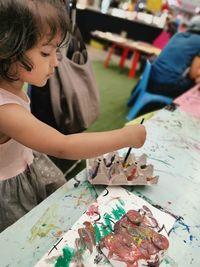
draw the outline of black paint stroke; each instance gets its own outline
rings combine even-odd
[[[94,214],[97,214],[99,216],[97,220],[96,218],[94,221],[95,223],[99,221],[101,218],[101,216],[99,212],[94,212]]]
[[[109,194],[109,190],[106,188],[105,187],[106,192],[103,196],[105,197],[106,196]]]
[[[183,219],[183,217],[176,215],[163,208],[163,207],[157,204],[151,204],[152,206],[170,215],[177,220]]]
[[[77,188],[81,182],[82,181],[79,181],[76,177],[76,176],[73,178],[76,182],[74,185],[75,188]]]
[[[93,179],[97,176],[98,170],[100,166],[100,163],[102,162],[98,161],[97,165],[92,175],[91,174],[91,179]]]
[[[103,223],[101,223],[101,224],[104,229],[109,229],[113,234],[114,232],[114,230],[107,225]],[[112,223],[116,224],[115,223],[115,222],[112,221]]]
[[[169,234],[171,230],[168,232],[167,231],[165,225],[163,223],[162,227],[158,230],[158,233],[162,232],[163,228],[168,236],[169,236]]]
[[[57,245],[63,240],[63,236],[55,245],[53,245],[52,249],[48,252],[48,256],[49,256],[51,252],[55,249],[58,250],[57,247]]]
[[[104,163],[106,166],[107,167],[111,167],[111,166],[114,161],[116,155],[115,154],[111,157],[110,162],[111,163],[106,163],[106,159],[104,162]]]

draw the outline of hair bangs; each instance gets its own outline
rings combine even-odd
[[[60,41],[59,46],[64,43],[69,39],[70,31],[70,23],[67,14],[67,12],[63,3],[57,3],[60,1],[47,1],[43,0],[39,1],[35,1],[33,0],[34,6],[33,4],[34,11],[33,9],[35,20],[35,24],[37,28],[37,32],[38,34],[37,38],[40,39],[46,37],[47,41],[47,43],[51,42],[55,37],[60,36]]]

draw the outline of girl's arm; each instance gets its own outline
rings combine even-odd
[[[189,77],[195,81],[196,83],[200,83],[200,56],[196,56],[196,58],[195,56],[191,64],[189,72]]]
[[[146,137],[146,132],[144,126],[139,124],[125,127],[120,129],[105,132],[89,133],[83,133],[67,135],[62,134],[53,128],[40,121],[36,118],[24,108],[22,106],[15,104],[7,104],[0,107],[0,132],[26,146],[34,150],[50,155],[61,158],[70,159],[84,159],[94,157],[109,152],[125,147],[132,147],[139,148],[144,144]]]

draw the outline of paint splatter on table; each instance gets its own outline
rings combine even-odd
[[[170,236],[170,245],[168,253],[168,257],[160,266],[174,267],[178,266],[185,267],[194,266],[192,267],[200,266],[200,197],[199,193],[200,181],[200,120],[178,109],[173,112],[166,110],[161,110],[150,120],[145,123],[147,130],[147,140],[143,148],[138,151],[138,154],[145,153],[148,155],[148,162],[153,164],[155,168],[155,174],[160,176],[159,182],[156,186],[148,187],[143,186],[127,187],[127,189],[141,196],[161,209],[164,209],[173,214],[177,215],[178,220],[173,229]],[[8,266],[21,267],[34,266],[38,261],[61,237],[71,227],[103,190],[103,186],[93,186],[86,181],[86,172],[84,171],[76,177],[76,180],[72,180],[67,183],[39,205],[13,225],[0,234],[0,249],[1,267]],[[119,153],[126,153],[127,150],[123,150]]]

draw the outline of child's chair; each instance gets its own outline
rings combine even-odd
[[[145,68],[143,73],[137,86],[132,93],[129,99],[127,104],[128,106],[132,106],[127,116],[127,120],[131,120],[136,117],[136,116],[141,109],[147,104],[155,102],[162,103],[166,105],[170,104],[173,100],[172,98],[164,96],[165,95],[154,94],[146,91],[150,75],[151,69],[151,63],[147,59]]]

